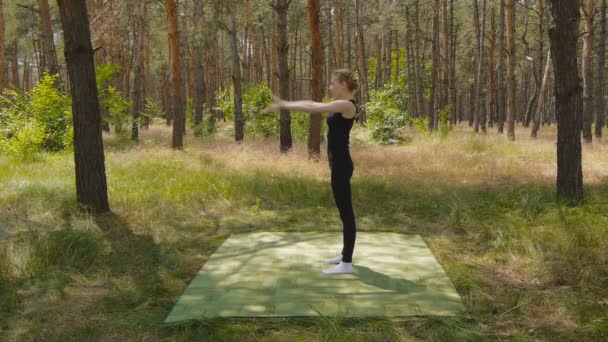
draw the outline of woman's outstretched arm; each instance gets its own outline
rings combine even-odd
[[[275,98],[274,102],[267,110],[267,112],[277,111],[283,109],[291,111],[315,113],[330,112],[338,112],[342,113],[347,117],[352,117],[351,113],[354,117],[354,106],[349,100],[338,100],[328,103],[310,101],[306,100],[302,101],[285,101]]]

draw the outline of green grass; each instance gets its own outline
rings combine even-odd
[[[308,341],[473,341],[502,340],[529,341],[608,340],[608,149],[603,141],[584,147],[586,204],[575,208],[555,204],[553,130],[533,141],[524,138],[513,143],[493,134],[483,137],[459,130],[446,138],[417,135],[407,144],[399,147],[379,147],[368,142],[354,145],[353,199],[359,229],[421,234],[456,286],[468,310],[467,316],[446,318],[354,319],[321,317],[314,319],[218,319],[168,326],[160,324],[187,284],[228,234],[262,230],[278,231],[341,230],[330,187],[326,160],[318,162],[306,159],[306,147],[299,141],[291,156],[281,157],[276,139],[251,141],[236,147],[227,135],[202,140],[187,136],[185,151],[171,151],[169,128],[154,125],[136,144],[114,136],[105,136],[108,189],[112,213],[95,217],[77,211],[72,154],[46,154],[31,162],[16,162],[0,156],[0,340],[103,340]],[[357,128],[356,136],[363,140],[366,134]]]

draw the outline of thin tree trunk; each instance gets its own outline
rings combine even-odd
[[[607,35],[606,34],[607,27],[606,26],[606,0],[601,0],[600,18],[599,20],[600,32],[599,36],[596,57],[597,55],[597,68],[595,84],[595,118],[596,122],[595,129],[595,135],[598,139],[602,137],[602,129],[605,123],[605,117],[606,113],[605,108],[605,97],[604,99],[605,91],[605,52]]]
[[[41,27],[42,41],[43,45],[46,64],[42,67],[48,70],[50,74],[54,75],[59,73],[59,69],[53,36],[53,32],[51,24],[50,13],[50,9],[48,0],[37,0],[39,13],[41,21]]]
[[[183,142],[184,122],[185,120],[181,93],[182,91],[181,68],[180,43],[177,15],[176,0],[165,0],[165,7],[167,14],[169,23],[168,27],[169,31],[171,58],[171,81],[173,89],[172,99],[173,107],[173,123],[172,148],[180,150],[183,149]]]
[[[4,32],[5,28],[4,11],[4,7],[3,0],[0,0],[0,95],[6,87],[6,67],[5,44],[5,34]]]
[[[540,127],[540,123],[542,118],[545,114],[546,109],[546,103],[548,95],[548,86],[549,74],[551,71],[552,62],[551,64],[551,53],[548,51],[546,65],[544,69],[544,74],[541,85],[539,98],[537,104],[537,109],[534,117],[532,130],[531,131],[531,138],[537,138],[537,133]]]
[[[289,47],[287,33],[287,15],[291,0],[278,0],[272,4],[277,17],[277,25],[276,30],[278,34],[278,38],[277,53],[279,62],[278,69],[280,96],[283,99],[289,99],[289,89],[290,85],[289,76],[288,58],[289,54]],[[291,118],[289,110],[280,110],[280,151],[283,153],[290,151],[292,147],[291,122]]]
[[[146,28],[146,1],[140,1],[138,8],[138,15],[136,16],[137,24],[136,40],[134,45],[133,54],[134,83],[133,88],[133,118],[131,139],[136,141],[138,140],[139,130],[139,119],[144,107],[144,97],[143,91],[145,82],[144,77],[144,59],[142,55],[144,51],[144,39]]]
[[[442,72],[443,70],[442,79],[442,96],[440,102],[440,108],[442,108],[448,104],[449,94],[449,83],[450,65],[451,61],[450,56],[449,36],[448,27],[449,24],[448,19],[448,0],[443,0],[442,3],[443,7],[442,8],[443,46],[443,65]]]
[[[365,107],[367,100],[367,92],[368,86],[365,47],[362,26],[360,20],[361,0],[355,0],[355,34],[357,54],[357,62],[360,80],[360,91],[359,102],[360,108],[358,120],[361,124],[365,125],[366,121],[366,112]]]
[[[516,58],[515,53],[515,3],[514,5],[515,0],[505,0],[506,31],[507,49],[507,61],[508,59],[507,68],[507,98],[508,110],[507,114],[508,132],[508,136],[510,140],[515,140],[515,129],[514,122],[516,114],[516,99],[515,92],[516,94],[515,79],[515,62]]]
[[[194,66],[195,89],[194,94],[194,124],[199,125],[203,120],[203,107],[205,95],[205,77],[203,55],[203,43],[204,27],[201,22],[204,17],[204,4],[202,0],[194,1],[193,26],[195,31],[194,48],[194,58],[193,62]]]
[[[430,110],[429,129],[433,131],[438,129],[438,113],[437,102],[439,66],[439,17],[440,5],[439,0],[434,0],[433,5],[433,28],[432,51],[432,63],[431,78],[430,101]]]
[[[234,112],[235,134],[235,141],[238,143],[242,142],[244,138],[244,120],[242,108],[242,98],[240,58],[238,53],[236,19],[236,14],[234,11],[229,14],[229,23],[230,45],[232,64],[232,76],[234,87]]]
[[[312,101],[322,102],[323,94],[322,86],[323,82],[322,75],[323,58],[322,41],[319,18],[319,0],[308,0],[308,18],[310,30],[312,57],[312,76],[311,89]],[[309,158],[318,160],[320,156],[321,113],[311,113],[310,117],[308,143]]]
[[[501,134],[504,132],[505,115],[506,104],[505,97],[505,68],[504,64],[505,58],[504,59],[505,51],[505,0],[499,0],[499,22],[498,45],[497,77],[497,119],[498,133]]]
[[[591,128],[593,119],[593,69],[592,62],[594,39],[594,6],[595,0],[586,0],[585,4],[581,4],[581,11],[584,18],[585,29],[585,33],[583,41],[583,54],[582,67],[583,83],[584,87],[583,92],[583,118],[582,131],[584,141],[588,143],[592,142],[592,132]]]

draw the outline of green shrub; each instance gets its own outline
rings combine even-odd
[[[23,93],[13,90],[6,90],[0,97],[0,124],[3,128],[0,132],[0,151],[25,160],[32,159],[38,151],[60,151],[71,147],[73,139],[72,126],[71,101],[69,96],[61,93],[57,87],[57,75],[52,76],[47,73],[37,85],[28,93]]]
[[[96,72],[96,76],[100,106],[102,113],[102,119],[104,123],[114,125],[117,134],[124,135],[130,132],[131,117],[128,112],[130,104],[120,91],[111,85],[110,81],[121,71],[121,67],[107,63],[97,67]]]
[[[402,77],[399,82],[387,84],[382,90],[370,90],[370,95],[368,103],[366,105],[366,112],[368,116],[369,126],[371,130],[371,138],[383,144],[392,144],[399,143],[403,139],[398,135],[398,130],[406,126],[408,122],[409,118],[405,109],[407,105],[405,79]]]

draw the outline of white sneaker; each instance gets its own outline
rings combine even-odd
[[[323,271],[324,274],[328,275],[347,274],[352,273],[352,263],[346,263],[341,261],[338,265],[331,268]]]

